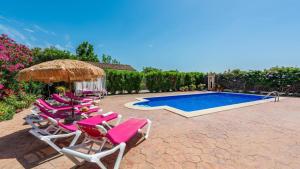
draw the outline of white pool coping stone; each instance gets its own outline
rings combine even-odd
[[[188,118],[198,116],[214,113],[222,111],[224,111],[239,108],[255,105],[274,101],[274,98],[265,99],[261,100],[253,101],[242,103],[224,106],[217,107],[213,108],[204,109],[202,110],[198,110],[187,112],[173,107],[167,106],[146,107],[140,106],[134,105],[134,104],[146,101],[148,101],[145,97],[143,98],[135,98],[139,101],[130,102],[125,104],[126,107],[128,108],[140,110],[153,110],[164,109],[172,112],[177,114]],[[168,97],[174,96],[187,95],[201,94],[216,93],[214,92],[204,92],[206,93],[200,92],[202,93],[184,94],[175,95],[165,96],[158,96],[150,97],[148,98]],[[229,92],[223,92],[221,93],[226,93],[244,95],[251,95],[253,96],[254,94],[235,93]],[[264,95],[255,95],[257,96],[266,96]]]

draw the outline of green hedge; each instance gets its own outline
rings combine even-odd
[[[270,69],[266,69],[262,71],[257,70],[245,71],[237,70],[227,71],[223,73],[217,74],[217,83],[221,86],[226,89],[236,90],[251,91],[272,91],[274,90],[282,92],[296,93],[300,93],[300,68],[286,67],[275,67]]]
[[[145,74],[146,84],[147,89],[151,92],[161,92],[176,91],[180,90],[180,88],[185,86],[191,90],[196,88],[193,86],[197,86],[204,82],[204,75],[203,73],[193,72],[185,73],[174,71],[153,71]]]
[[[127,93],[133,93],[131,92],[135,91],[135,93],[139,93],[142,79],[143,77],[142,73],[138,72],[130,71],[110,70],[106,70],[106,78],[107,90],[112,94],[116,94],[117,92],[122,93],[125,91],[129,92]]]
[[[180,90],[184,91],[197,89],[202,90],[206,86],[202,84],[207,84],[207,77],[206,73],[196,72],[189,72],[167,71],[156,70],[148,71],[145,73],[127,71],[107,70],[107,90],[113,94],[126,92],[131,93],[134,91],[138,93],[142,87],[149,90],[151,92],[161,92],[176,91]],[[294,93],[300,93],[300,68],[286,67],[274,67],[274,68],[262,70],[253,70],[249,71],[233,70],[226,71],[222,73],[217,74],[216,78],[216,82],[221,88],[228,89],[235,91],[258,91],[256,92],[265,91],[271,91],[276,90],[281,92]]]

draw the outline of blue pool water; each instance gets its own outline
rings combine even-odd
[[[211,108],[236,104],[255,101],[264,99],[265,96],[255,95],[246,94],[226,93],[209,93],[205,94],[197,94],[185,95],[169,96],[161,97],[143,98],[148,101],[146,101],[138,102],[140,103],[136,103],[133,105],[150,107],[163,106],[168,106],[188,112],[193,111],[206,109]],[[266,97],[269,98],[273,98],[271,97]]]

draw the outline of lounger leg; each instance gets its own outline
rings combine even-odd
[[[49,139],[47,138],[43,138],[45,139],[41,139],[44,141],[58,152],[60,153],[61,152],[61,148],[59,147],[55,144]],[[55,138],[55,140],[56,140],[56,139]]]
[[[147,120],[148,124],[146,125],[148,125],[145,137],[146,140],[149,136],[151,125],[152,122],[148,119]]]
[[[79,138],[82,132],[79,130],[78,129],[75,133],[75,136],[70,144],[70,146],[74,146]]]
[[[100,160],[100,159],[95,162],[101,169],[107,169]]]
[[[119,169],[120,164],[125,150],[126,144],[125,143],[121,143],[120,146],[120,148],[118,156],[115,163],[114,169]]]
[[[120,122],[122,118],[122,115],[118,115],[118,118],[115,124],[116,125],[118,125]]]
[[[63,154],[67,157],[71,160],[71,161],[77,165],[80,165],[82,163],[74,157],[68,154]]]

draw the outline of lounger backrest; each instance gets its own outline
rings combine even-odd
[[[96,138],[98,139],[104,137],[106,133],[104,131],[98,130],[100,129],[95,126],[89,125],[78,123],[77,122],[77,126],[79,130],[80,130],[88,136],[92,138]]]
[[[65,104],[71,104],[69,103],[71,102],[67,101],[57,94],[52,94],[52,98],[57,101]]]
[[[43,107],[47,109],[53,110],[53,107],[48,103],[42,99],[38,99],[36,100],[37,104],[39,104]]]
[[[47,109],[40,104],[38,103],[34,103],[35,106],[44,114],[50,117],[55,118],[65,118],[67,114],[60,113],[56,112],[56,113],[49,112],[49,109]]]
[[[76,96],[71,92],[66,92],[65,95],[70,98],[72,98]]]
[[[53,124],[58,125],[58,121],[51,117],[45,114],[41,114],[39,115]]]

